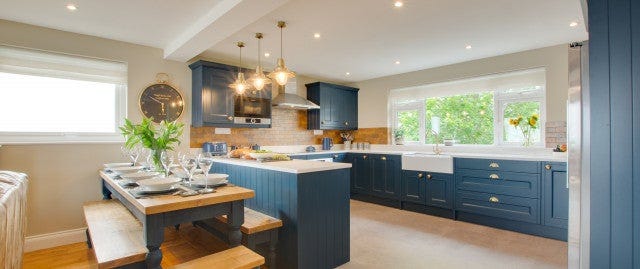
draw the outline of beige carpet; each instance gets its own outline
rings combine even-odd
[[[347,269],[358,268],[478,268],[512,268],[521,269],[566,268],[567,252],[566,242],[518,233],[406,211],[351,200],[351,261],[339,268]]]

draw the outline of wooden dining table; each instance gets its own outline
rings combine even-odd
[[[99,171],[102,184],[103,199],[109,199],[116,198],[142,223],[145,243],[148,250],[145,261],[148,268],[161,268],[162,252],[159,248],[164,240],[164,228],[223,215],[228,215],[229,235],[229,242],[231,247],[240,245],[242,236],[240,228],[244,221],[244,200],[256,196],[253,190],[231,185],[216,188],[215,192],[184,197],[170,194],[147,196],[140,198],[136,198],[129,192],[130,188],[123,187],[118,183],[115,175],[104,171]]]

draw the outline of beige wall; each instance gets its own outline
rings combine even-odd
[[[395,89],[461,79],[506,72],[541,67],[546,67],[547,90],[546,94],[547,106],[547,121],[564,121],[566,117],[566,105],[568,85],[568,49],[566,44],[550,47],[471,61],[457,64],[412,72],[359,82],[353,85],[359,88],[359,128],[388,127],[388,117],[387,102],[389,91]]]
[[[26,172],[31,178],[28,197],[28,236],[43,234],[84,227],[81,206],[84,201],[101,199],[101,195],[97,172],[103,163],[122,160],[120,153],[120,144],[59,144],[55,145],[3,145],[0,149],[0,170],[13,170]],[[0,20],[0,44],[6,44],[120,61],[128,63],[128,117],[138,122],[142,117],[137,104],[138,97],[143,88],[154,82],[157,73],[162,72],[170,74],[173,84],[177,86],[184,95],[185,101],[190,105],[191,74],[187,64],[164,60],[162,50],[99,38],[54,30]],[[189,125],[191,112],[190,106],[186,106],[181,121]],[[182,147],[188,147],[189,128],[186,127]]]

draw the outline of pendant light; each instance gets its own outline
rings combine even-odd
[[[286,27],[286,23],[283,21],[279,21],[277,25],[280,29],[281,35],[281,54],[278,60],[277,67],[269,74],[269,78],[275,79],[277,84],[284,86],[287,82],[289,78],[295,78],[295,73],[289,70],[285,65],[283,57],[283,53],[282,36],[283,28]]]
[[[234,89],[235,89],[238,94],[243,94],[245,90],[249,88],[251,86],[250,85],[245,79],[241,69],[242,63],[242,48],[244,47],[244,43],[240,41],[235,44],[239,47],[240,53],[237,79],[233,83],[228,86]]]
[[[260,42],[263,37],[263,33],[256,33],[255,36],[258,40],[258,65],[256,69],[255,73],[250,80],[255,89],[259,91],[263,89],[264,88],[266,84],[270,84],[271,82],[264,73],[261,64],[261,46]]]

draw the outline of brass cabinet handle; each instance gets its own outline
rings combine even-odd
[[[367,155],[363,155],[362,158],[365,159],[367,158]]]
[[[488,178],[493,179],[499,179],[499,176],[496,174],[492,174],[488,176],[490,177]]]
[[[417,177],[420,178],[424,177],[423,176],[423,174],[422,173],[418,173]]]
[[[380,158],[381,160],[385,161],[388,159],[384,156]]]
[[[493,196],[489,198],[489,201],[493,203],[499,203],[499,199],[497,197]]]
[[[550,164],[546,164],[545,167],[546,170],[551,170],[551,165]]]
[[[338,158],[340,156],[336,154],[337,155],[333,155],[333,158]]]
[[[231,121],[233,120],[233,117],[232,116],[228,116],[228,120]]]
[[[432,175],[430,174],[428,174],[427,177],[428,180],[431,180],[432,179]]]
[[[489,167],[494,168],[499,168],[499,164],[495,162],[493,162],[489,164]]]
[[[346,125],[349,125],[348,122],[343,123]]]

